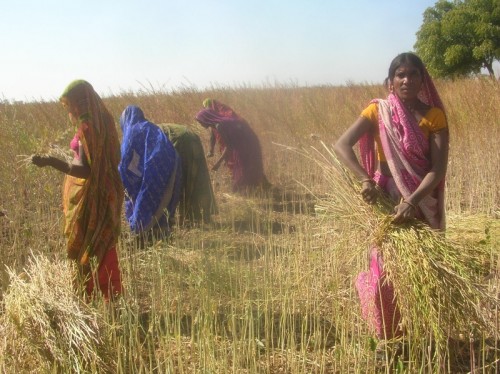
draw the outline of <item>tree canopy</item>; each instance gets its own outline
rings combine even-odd
[[[426,9],[423,15],[423,23],[417,33],[417,40],[414,46],[415,50],[427,66],[431,74],[437,77],[456,77],[479,73],[481,68],[487,69],[490,76],[494,78],[493,61],[500,61],[500,0],[457,0],[453,1],[439,0],[434,6]]]

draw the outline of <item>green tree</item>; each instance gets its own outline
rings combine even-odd
[[[494,77],[493,62],[500,59],[500,0],[457,0],[453,1],[439,0],[434,6],[426,9],[423,15],[423,23],[417,33],[417,40],[414,46],[415,50],[426,64],[432,75],[439,77],[451,77],[464,76],[473,73],[479,73],[481,68],[486,68],[491,77]]]

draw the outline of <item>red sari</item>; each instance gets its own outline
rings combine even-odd
[[[196,119],[202,126],[211,128],[221,148],[221,152],[228,148],[228,152],[224,161],[226,165],[230,170],[232,175],[232,185],[233,191],[240,191],[247,188],[264,187],[269,185],[264,173],[262,154],[260,143],[258,137],[245,120],[234,112],[231,108],[214,100],[207,99],[204,103],[205,108],[197,114]]]

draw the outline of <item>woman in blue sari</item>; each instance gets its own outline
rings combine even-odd
[[[123,139],[121,147],[121,159],[119,170],[125,189],[125,213],[131,229],[135,234],[168,234],[170,229],[180,197],[181,185],[181,164],[180,159],[173,145],[161,129],[156,125],[146,120],[141,109],[136,106],[128,106],[121,115],[120,122],[123,134]]]

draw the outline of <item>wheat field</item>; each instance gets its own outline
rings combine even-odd
[[[357,273],[366,268],[369,238],[358,216],[328,212],[328,201],[341,201],[346,192],[333,185],[325,170],[329,153],[325,151],[354,120],[372,98],[386,96],[383,85],[354,84],[345,86],[297,87],[293,85],[231,88],[218,86],[203,92],[185,88],[170,92],[147,91],[118,93],[103,100],[117,121],[126,105],[139,105],[151,122],[188,124],[208,145],[208,133],[193,120],[204,98],[213,97],[229,105],[249,122],[261,140],[266,176],[275,187],[272,194],[243,196],[231,193],[229,172],[223,167],[211,176],[220,212],[212,224],[194,228],[176,227],[170,239],[156,241],[146,248],[139,248],[124,223],[118,249],[125,290],[122,299],[107,305],[98,299],[86,304],[72,289],[72,267],[65,257],[65,243],[62,233],[61,190],[63,176],[53,170],[35,168],[28,163],[29,155],[42,152],[67,157],[68,144],[75,133],[62,106],[56,102],[0,103],[0,212],[0,371],[7,373],[41,372],[128,373],[366,373],[384,372],[453,373],[469,372],[494,373],[500,371],[499,333],[462,331],[443,349],[434,349],[431,337],[418,340],[408,335],[401,343],[410,349],[399,357],[388,347],[382,360],[377,354],[373,334],[361,317],[354,281]],[[446,107],[450,131],[450,155],[446,182],[447,238],[480,249],[489,256],[482,261],[482,287],[498,296],[500,281],[500,195],[497,183],[500,179],[500,85],[498,81],[472,80],[438,81],[437,86]],[[483,306],[487,317],[498,324],[498,308]]]

